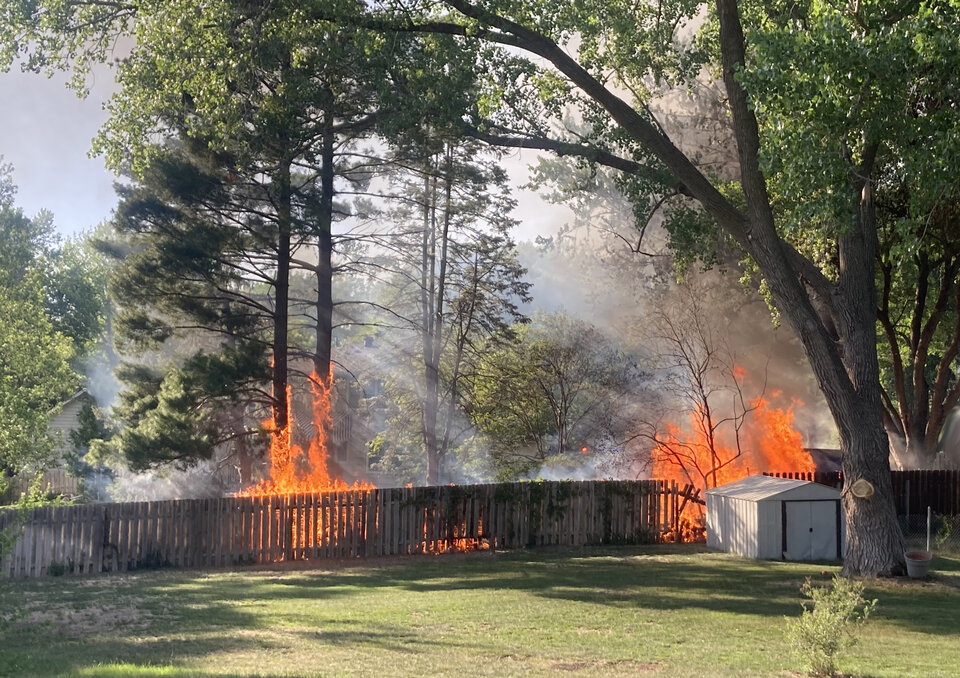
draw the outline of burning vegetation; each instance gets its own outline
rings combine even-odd
[[[794,426],[794,410],[804,404],[796,398],[780,406],[774,402],[785,400],[781,391],[775,391],[768,397],[761,394],[747,401],[740,386],[747,376],[742,368],[734,367],[730,372],[737,385],[733,411],[726,411],[712,398],[703,397],[689,414],[686,428],[675,422],[669,422],[654,434],[651,441],[651,477],[676,482],[698,496],[705,490],[761,472],[814,472],[815,464],[809,451],[805,448],[802,435]],[[700,541],[705,533],[703,505],[693,504],[680,516],[675,529],[663,536],[666,541]]]
[[[373,487],[370,483],[356,482],[350,485],[341,478],[331,476],[329,464],[328,437],[331,426],[331,394],[332,374],[324,383],[314,371],[309,378],[312,396],[312,413],[314,434],[306,450],[292,441],[293,413],[291,387],[287,386],[287,410],[290,414],[290,420],[285,428],[277,430],[271,417],[261,424],[269,432],[271,439],[269,454],[269,475],[254,486],[238,492],[236,496],[265,496],[281,494],[312,493],[335,491],[369,489]]]
[[[653,452],[652,477],[694,484],[697,488],[704,490],[760,472],[813,472],[816,466],[804,446],[802,436],[793,426],[795,406],[802,406],[801,402],[795,400],[785,407],[775,407],[769,399],[761,396],[752,400],[747,415],[735,420],[715,420],[715,414],[699,408],[689,414],[689,426],[685,430],[673,423],[667,424],[665,432],[657,435]]]

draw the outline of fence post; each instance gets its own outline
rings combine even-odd
[[[905,478],[904,483],[905,505],[906,529],[910,530],[909,529],[910,523],[910,483],[909,478]]]

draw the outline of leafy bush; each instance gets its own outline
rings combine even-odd
[[[867,619],[876,605],[876,600],[868,601],[863,598],[863,583],[836,575],[830,586],[816,586],[807,578],[800,591],[812,600],[802,602],[804,610],[800,618],[789,623],[788,636],[794,651],[809,670],[810,675],[821,677],[834,675],[839,655],[856,642],[856,632]]]
[[[939,551],[956,551],[960,550],[960,515],[941,515],[936,517],[935,522],[935,538],[934,536],[935,548]]]

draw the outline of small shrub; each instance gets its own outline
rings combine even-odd
[[[868,601],[863,598],[863,584],[837,575],[829,586],[815,586],[808,577],[801,589],[802,593],[812,600],[802,602],[804,609],[801,618],[789,622],[788,637],[794,651],[809,670],[810,675],[821,677],[834,675],[839,655],[856,642],[856,632],[867,619],[876,605],[876,600]]]
[[[957,551],[960,540],[960,516],[956,515],[943,515],[936,517],[936,527],[934,539],[935,548],[939,551]]]

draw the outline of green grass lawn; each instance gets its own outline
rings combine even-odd
[[[651,546],[472,554],[373,561],[336,568],[211,571],[145,571],[131,574],[3,582],[5,604],[16,600],[24,612],[0,635],[0,675],[19,676],[444,676],[797,676],[799,667],[785,639],[786,618],[800,615],[800,585],[808,575],[828,582],[836,567],[751,561],[689,547]],[[957,676],[960,672],[960,559],[937,558],[929,581],[898,580],[869,582],[867,594],[880,600],[857,645],[840,663],[843,673],[856,676]]]

